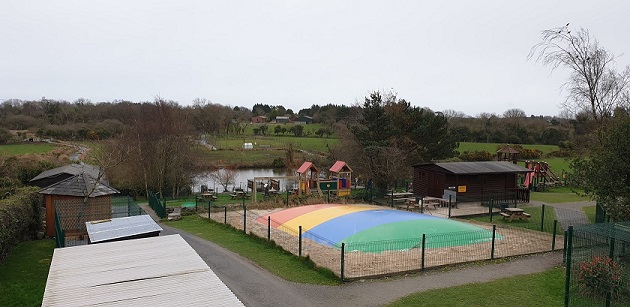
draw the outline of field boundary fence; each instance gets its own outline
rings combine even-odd
[[[300,225],[288,226],[282,221],[274,220],[264,212],[255,212],[242,206],[212,206],[208,215],[212,221],[230,226],[245,233],[272,241],[277,245],[297,256],[310,258],[316,265],[330,269],[343,280],[347,280],[396,275],[450,265],[561,250],[564,237],[557,221],[553,220],[541,231],[538,225],[529,229],[521,227],[470,221],[482,229],[479,230],[436,234],[418,234],[418,238],[367,242],[337,242],[304,229]]]
[[[567,233],[567,246],[565,254],[566,269],[565,274],[565,287],[564,306],[630,306],[630,222],[622,222],[620,223],[600,223],[588,225],[569,226]]]

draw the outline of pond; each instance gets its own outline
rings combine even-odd
[[[233,185],[228,185],[228,190],[231,191],[236,188],[247,189],[247,180],[251,180],[255,177],[293,176],[293,173],[289,174],[286,170],[282,169],[237,169],[237,176]],[[194,179],[195,183],[193,189],[194,192],[199,192],[202,185],[206,185],[210,188],[222,193],[223,187],[208,174],[201,174]],[[285,191],[287,184],[293,187],[297,184],[292,180],[282,179],[280,183],[280,191]]]

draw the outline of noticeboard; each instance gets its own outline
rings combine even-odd
[[[320,190],[324,191],[337,190],[337,186],[338,182],[336,181],[321,181],[320,180],[319,185]]]
[[[458,186],[458,188],[457,192],[460,193],[465,193],[466,191],[466,186],[464,185],[462,186]]]

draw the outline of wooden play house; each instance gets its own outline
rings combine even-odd
[[[313,190],[318,190],[319,171],[315,165],[311,162],[304,162],[297,171],[299,178],[298,194],[311,194]],[[321,196],[321,190],[320,193]]]
[[[345,196],[350,195],[351,191],[352,175],[352,171],[350,167],[343,161],[336,161],[334,165],[329,169],[330,175],[330,180],[336,181],[337,189],[337,196]]]

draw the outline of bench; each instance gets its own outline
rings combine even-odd
[[[531,217],[531,214],[527,213],[522,213],[522,215],[528,218]]]

